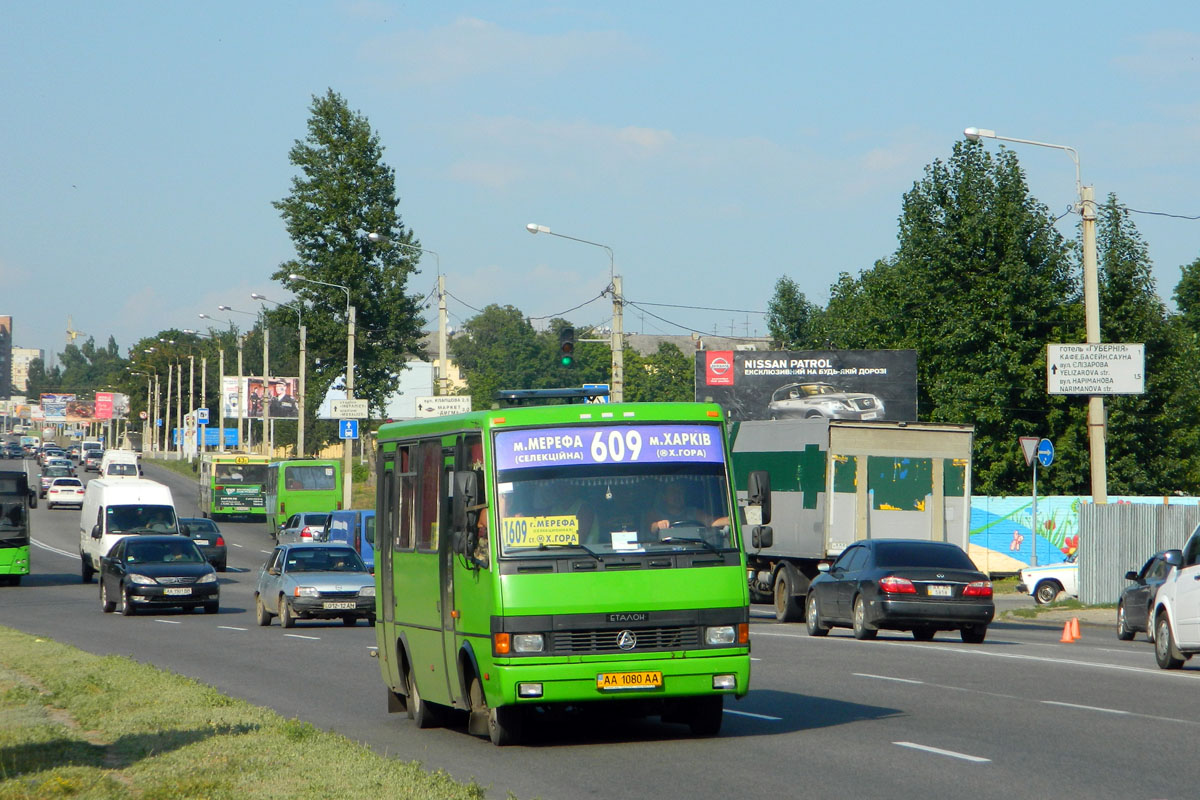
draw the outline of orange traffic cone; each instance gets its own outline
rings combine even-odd
[[[1071,625],[1071,621],[1065,621],[1063,631],[1060,640],[1061,643],[1073,643],[1075,640],[1072,635]]]
[[[1080,626],[1078,617],[1070,619],[1071,633],[1072,638],[1077,641],[1081,639]]]

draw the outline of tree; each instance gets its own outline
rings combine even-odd
[[[673,343],[661,342],[656,353],[644,357],[628,347],[624,354],[625,377],[625,400],[629,402],[687,402],[695,399],[695,360],[687,356]]]
[[[768,302],[767,323],[770,336],[781,349],[795,350],[804,349],[817,349],[822,346],[816,331],[816,319],[820,313],[819,307],[808,301],[795,282],[784,275],[777,280],[773,297]]]
[[[379,411],[399,384],[398,374],[409,355],[423,355],[418,297],[408,294],[408,280],[416,273],[420,255],[419,242],[399,218],[394,171],[382,162],[383,148],[364,115],[351,111],[342,97],[331,90],[313,98],[307,136],[293,145],[288,158],[302,173],[292,179],[291,194],[273,205],[280,211],[297,252],[297,257],[285,263],[271,276],[294,294],[303,308],[311,359],[305,408],[313,416],[327,389],[345,374],[347,347],[347,316],[349,305],[356,309],[355,396],[367,398],[374,409]],[[371,241],[371,233],[381,234],[382,242]],[[293,273],[308,280],[291,279]]]

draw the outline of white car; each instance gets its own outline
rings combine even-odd
[[[1179,669],[1187,659],[1200,651],[1200,526],[1189,537],[1183,549],[1181,563],[1169,572],[1157,592],[1151,616],[1156,662],[1162,669]]]
[[[82,508],[85,492],[84,485],[80,479],[72,477],[60,477],[53,480],[46,492],[47,508],[52,509],[58,506],[73,506]]]
[[[1073,556],[1066,562],[1044,566],[1028,567],[1021,570],[1017,591],[1032,595],[1038,605],[1045,605],[1051,603],[1062,594],[1078,598],[1078,565]]]

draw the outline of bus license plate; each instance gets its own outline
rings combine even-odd
[[[640,671],[636,672],[626,672],[602,673],[597,675],[597,688],[603,691],[662,688],[663,684],[663,679],[661,671]]]
[[[952,594],[950,585],[929,585],[927,588],[927,595],[932,596],[948,597]]]
[[[168,596],[182,596],[191,594],[191,587],[168,587],[164,589],[164,594]]]
[[[329,610],[354,610],[356,606],[355,602],[325,601],[322,608]]]

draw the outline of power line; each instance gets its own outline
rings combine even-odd
[[[584,307],[603,298],[604,294],[602,293],[576,306],[554,314],[526,317],[529,321],[549,319],[555,317],[561,317],[566,314]]]

